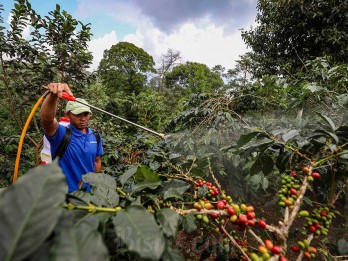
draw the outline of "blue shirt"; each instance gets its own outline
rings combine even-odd
[[[91,128],[88,128],[88,133],[86,134],[73,127],[71,124],[67,126],[72,129],[72,134],[71,139],[63,156],[59,161],[59,164],[65,174],[69,193],[79,189],[79,184],[82,180],[82,175],[95,171],[94,168],[95,160],[97,156],[101,156],[103,154],[102,141],[100,137],[99,147],[97,141],[93,133]],[[45,134],[51,145],[51,155],[55,155],[56,151],[66,132],[66,128],[60,124],[54,136],[50,137]],[[83,184],[87,186],[87,190],[90,191],[90,186],[85,183]]]

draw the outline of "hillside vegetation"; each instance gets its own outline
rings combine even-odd
[[[348,64],[347,1],[258,1],[257,27],[242,32],[242,37],[251,50],[240,58],[235,68],[213,67],[191,61],[182,64],[180,52],[173,49],[162,55],[161,64],[156,64],[152,56],[132,43],[120,42],[106,50],[97,70],[91,73],[88,69],[93,57],[87,48],[92,34],[90,27],[76,20],[58,5],[44,17],[38,15],[27,0],[15,0],[10,27],[5,29],[0,3],[0,88],[2,95],[0,107],[0,260],[283,260],[348,260]],[[19,180],[12,184],[19,139],[30,112],[50,82],[67,82],[76,97],[82,97],[95,106],[166,136],[162,138],[95,110],[90,126],[101,131],[104,149],[102,173],[87,173],[83,179],[92,185],[92,193],[79,191],[68,194],[64,176],[56,161],[51,164],[39,166],[43,132],[38,112],[35,113],[25,137],[19,167]],[[23,39],[22,32],[29,25],[32,29],[29,38]],[[58,113],[62,116],[66,101],[60,100]]]

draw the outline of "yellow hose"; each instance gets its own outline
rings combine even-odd
[[[24,138],[25,136],[30,123],[37,109],[43,101],[45,97],[49,94],[49,91],[46,91],[39,99],[36,103],[31,112],[22,131],[18,147],[17,155],[15,165],[13,177],[13,183],[15,183],[17,179],[19,165],[20,159],[21,154],[23,145]]]

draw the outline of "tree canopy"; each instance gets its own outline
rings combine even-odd
[[[248,31],[242,31],[242,38],[247,45],[252,48],[252,52],[243,57],[248,58],[253,61],[253,71],[256,76],[260,76],[266,74],[280,74],[287,75],[303,69],[305,61],[317,57],[321,57],[328,56],[334,63],[343,63],[347,62],[348,42],[348,21],[347,17],[348,9],[348,5],[347,1],[326,0],[294,1],[275,1],[259,0],[257,5],[258,13],[256,19],[258,26]]]
[[[101,61],[98,68],[98,72],[103,82],[106,86],[110,95],[118,91],[123,91],[127,93],[132,93],[139,94],[146,83],[148,74],[155,72],[155,63],[152,57],[147,52],[131,43],[125,42],[119,42],[108,50],[104,51],[103,59]]]
[[[185,64],[181,64],[173,68],[171,72],[166,75],[166,84],[167,88],[169,88],[183,91],[183,92],[188,94],[193,93],[210,93],[217,90],[222,87],[224,83],[219,74],[219,73],[211,71],[206,65],[194,62],[188,62]]]

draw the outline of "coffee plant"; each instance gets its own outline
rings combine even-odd
[[[235,145],[223,149],[251,161],[248,168],[253,175],[278,175],[278,180],[274,208],[281,214],[278,221],[268,221],[259,205],[252,205],[231,195],[222,185],[218,174],[207,156],[207,171],[197,172],[199,159],[193,155],[169,154],[162,142],[158,148],[138,147],[141,152],[131,151],[135,158],[123,157],[123,167],[118,169],[116,175],[110,175],[113,169],[109,168],[106,173],[91,173],[84,175],[84,181],[92,185],[92,192],[77,191],[66,195],[67,187],[62,173],[56,162],[32,169],[11,187],[0,189],[0,260],[73,260],[76,256],[88,260],[116,260],[123,259],[158,260],[200,260],[206,258],[232,260],[315,260],[324,255],[321,251],[332,224],[342,214],[336,207],[347,187],[348,126],[336,126],[329,117],[319,114],[322,128],[310,130],[306,128],[290,129],[281,129],[271,132],[261,128],[254,129],[241,135]],[[342,253],[347,250],[342,246]]]

